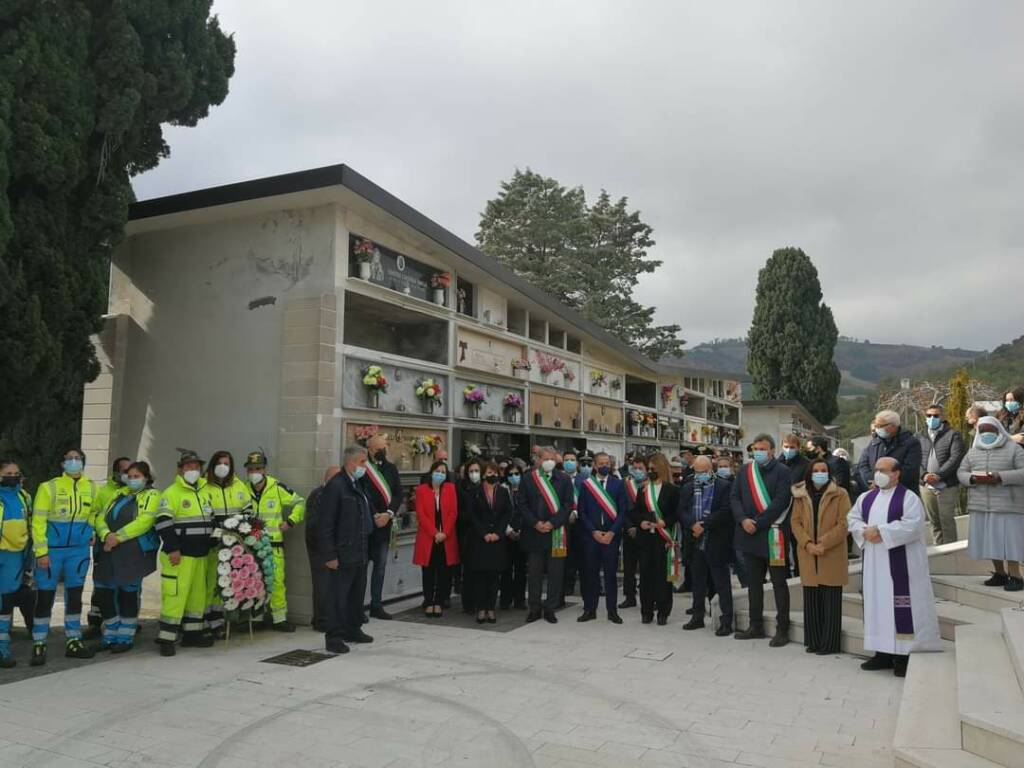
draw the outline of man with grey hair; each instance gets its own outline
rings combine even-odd
[[[901,427],[901,417],[896,411],[884,410],[877,413],[872,423],[873,438],[862,452],[857,466],[856,477],[862,489],[873,490],[874,467],[880,458],[887,457],[895,459],[903,469],[900,475],[900,483],[916,494],[919,489],[920,472],[922,459],[920,443],[914,435]]]
[[[320,502],[319,537],[319,552],[327,569],[327,605],[326,650],[335,653],[348,653],[347,642],[368,643],[374,639],[361,630],[363,600],[365,593],[368,552],[368,539],[374,528],[366,477],[367,450],[361,446],[352,444],[343,451],[342,470],[325,485]]]

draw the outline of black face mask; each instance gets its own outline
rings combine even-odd
[[[657,481],[658,479],[658,473],[655,471],[649,471],[648,474],[648,478],[652,481]]]
[[[499,482],[499,477],[495,475],[484,476],[484,482],[491,484],[495,484]]]
[[[601,466],[597,468],[597,472],[600,476],[604,477],[609,475],[612,469],[608,466]]]
[[[21,475],[16,475],[14,476],[5,476],[0,479],[0,484],[4,487],[14,488],[19,486],[22,480]]]
[[[378,462],[383,462],[386,457],[386,449],[381,449],[377,451],[373,454],[374,460]]]

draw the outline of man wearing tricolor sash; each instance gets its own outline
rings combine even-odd
[[[900,482],[900,465],[893,457],[881,457],[874,465],[874,489],[860,496],[848,514],[848,529],[855,542],[863,551],[864,649],[876,652],[874,656],[861,665],[864,670],[892,669],[897,677],[905,677],[909,653],[942,650],[924,536],[924,507],[919,497]]]
[[[611,459],[607,453],[601,452],[594,457],[594,472],[581,482],[578,511],[584,563],[583,594],[583,613],[577,620],[583,622],[595,619],[599,598],[600,573],[603,569],[606,607],[608,620],[616,624],[623,623],[617,612],[617,567],[623,528],[631,510],[624,482],[611,474]]]
[[[752,443],[753,461],[743,466],[731,489],[731,504],[733,517],[738,526],[736,532],[736,547],[743,553],[749,576],[748,588],[750,624],[747,630],[735,632],[736,639],[756,639],[765,637],[763,621],[763,584],[766,573],[770,574],[777,609],[776,632],[770,643],[773,648],[788,644],[789,614],[789,597],[785,539],[782,527],[791,506],[791,471],[774,458],[775,442],[771,435],[761,434]]]
[[[624,534],[622,540],[623,600],[618,607],[624,609],[637,606],[637,577],[639,566],[639,552],[637,546],[638,527],[632,522],[631,514],[627,514],[627,520],[624,524]],[[642,455],[635,454],[629,458],[621,475],[628,500],[628,509],[631,513],[639,497],[639,493],[647,475],[646,462]]]
[[[369,480],[369,498],[374,525],[373,532],[369,538],[369,560],[372,564],[372,577],[367,578],[370,588],[370,616],[380,620],[388,620],[392,618],[383,607],[383,588],[387,561],[393,536],[396,532],[394,528],[396,515],[402,504],[404,495],[397,467],[387,459],[388,441],[384,434],[376,434],[368,442],[369,460],[366,465],[366,476]]]
[[[541,467],[530,470],[521,481],[523,528],[521,542],[523,548],[528,554],[528,613],[526,622],[534,622],[542,616],[550,623],[557,623],[555,612],[560,603],[564,574],[564,564],[568,546],[566,525],[574,506],[573,484],[564,472],[556,469],[557,453],[554,448],[546,447],[541,450]],[[543,590],[545,570],[547,574],[547,591],[542,604],[541,594]]]

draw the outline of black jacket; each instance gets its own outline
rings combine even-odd
[[[753,499],[747,477],[748,465],[744,465],[732,484],[730,501],[734,520],[737,524],[735,531],[735,547],[741,551],[764,558],[768,558],[768,530],[789,512],[791,501],[791,472],[790,468],[773,459],[760,468],[761,474],[770,502],[767,508],[762,514],[758,514]],[[749,518],[753,520],[758,528],[753,535],[745,532],[741,525],[742,521]]]
[[[355,482],[343,470],[324,487],[319,503],[318,538],[318,554],[324,563],[337,558],[342,565],[361,565],[368,561],[368,538],[371,532],[368,528],[367,518],[369,511],[368,490],[366,477]]]
[[[809,462],[806,457],[799,453],[792,459],[778,458],[778,461],[789,469],[791,474],[791,484],[796,484],[804,481],[806,472]]]
[[[391,505],[385,504],[384,497],[378,490],[367,474],[366,483],[368,490],[372,514],[390,512],[397,516],[404,499],[404,494],[399,473],[395,464],[386,459],[381,463],[377,465],[389,485],[392,495]],[[371,536],[371,543],[376,544],[389,541],[394,519],[385,526],[380,528],[375,526]]]
[[[514,510],[514,502],[508,487],[496,484],[493,505],[488,504],[482,484],[466,492],[467,513],[469,525],[466,531],[465,565],[471,570],[502,571],[506,566],[506,535]],[[488,534],[496,534],[499,538],[497,542],[485,542],[483,537]]]
[[[913,434],[901,427],[895,435],[885,440],[875,436],[861,454],[857,467],[857,478],[863,490],[867,490],[873,480],[875,463],[882,457],[895,458],[901,465],[900,483],[915,493],[919,493],[919,482],[922,457],[920,442]]]
[[[705,556],[711,564],[728,563],[733,545],[736,522],[733,518],[731,503],[731,481],[716,477],[713,484],[714,495],[708,517],[703,521],[705,531],[703,535]],[[700,541],[693,536],[692,527],[697,521],[693,510],[694,484],[691,480],[680,490],[677,516],[683,527],[684,552],[691,552]]]
[[[318,550],[319,544],[319,533],[320,503],[325,485],[321,485],[314,489],[307,497],[304,521],[304,534],[308,552],[311,558]]]
[[[555,514],[551,515],[549,508],[537,486],[535,474],[541,470],[531,469],[522,476],[519,494],[522,498],[519,508],[522,516],[522,525],[521,546],[525,552],[536,552],[551,551],[551,533],[539,533],[534,526],[539,521],[551,522],[555,528],[566,526],[575,502],[572,482],[566,474],[560,470],[554,470],[551,477],[552,484],[559,501],[559,507]]]
[[[943,421],[938,431],[934,442],[934,448],[939,468],[936,472],[947,487],[954,487],[959,485],[957,471],[965,454],[965,450],[961,436],[959,432],[951,428],[947,421]],[[928,472],[928,462],[933,446],[929,433],[926,428],[917,435],[921,450],[921,473],[922,483],[924,477]]]
[[[665,545],[664,539],[655,531],[642,530],[640,523],[644,521],[655,522],[655,516],[648,510],[645,498],[645,489],[641,488],[636,501],[630,514],[630,522],[637,527],[636,543],[639,548],[644,549],[649,548],[663,550]],[[678,516],[680,488],[671,482],[663,482],[658,496],[658,504],[665,522],[665,529],[672,535],[674,526],[679,522]]]

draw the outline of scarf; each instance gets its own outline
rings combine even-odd
[[[893,586],[894,621],[898,640],[912,640],[915,635],[912,610],[906,547],[902,545],[888,550],[890,570]],[[903,519],[904,503],[907,491],[905,486],[899,484],[894,491],[889,506],[887,518],[888,523]],[[862,507],[862,519],[867,525],[870,515],[870,510],[881,491],[876,488],[867,494]]]
[[[715,486],[713,481],[706,486],[694,483],[693,510],[693,516],[695,521],[703,524],[709,515],[714,498]],[[705,530],[698,541],[698,546],[701,551],[705,550],[707,538],[707,531]]]
[[[758,516],[764,513],[771,503],[771,499],[761,474],[761,470],[756,461],[752,461],[747,464],[746,475],[746,480],[754,506]],[[786,566],[786,549],[783,533],[779,523],[781,521],[771,525],[767,533],[767,542],[769,561],[770,566]]]

